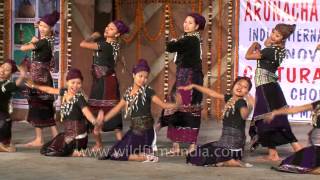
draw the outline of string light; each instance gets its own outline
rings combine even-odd
[[[5,59],[4,56],[4,45],[5,47],[4,40],[4,28],[5,30],[4,25],[4,1],[1,1],[0,4],[0,61],[3,61]]]
[[[72,4],[71,0],[69,0],[67,3],[67,39],[67,54],[66,52],[67,58],[67,70],[70,70],[72,65]]]
[[[212,65],[212,52],[211,54],[212,46],[212,26],[213,16],[212,11],[213,13],[213,7],[212,0],[208,0],[208,31],[207,48],[207,63],[208,71],[207,69],[208,84],[208,88],[211,89],[211,81],[212,75],[211,71]],[[207,102],[207,112],[209,118],[211,115],[211,108],[212,100],[208,95],[207,99],[206,104]]]
[[[218,16],[219,20],[218,21],[218,42],[216,47],[217,55],[217,64],[218,68],[216,86],[216,91],[220,93],[221,93],[221,62],[222,54],[221,56],[222,42],[222,6],[222,0],[218,0]],[[220,117],[221,109],[221,101],[218,99],[216,99],[215,109],[216,115],[216,117]]]
[[[169,54],[166,50],[165,52],[165,56],[164,61],[165,61],[164,70],[164,92],[165,102],[168,95],[169,89]],[[170,8],[168,3],[166,3],[165,6],[165,38],[165,42],[167,43],[169,42],[170,24]]]
[[[233,1],[231,0],[229,0],[228,5],[228,18],[227,39],[227,75],[226,73],[227,79],[227,90],[226,88],[227,93],[231,93],[232,77],[232,45],[233,47],[232,29],[233,11]]]

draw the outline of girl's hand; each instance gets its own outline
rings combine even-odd
[[[94,127],[93,134],[95,135],[99,135],[102,130],[102,126],[96,125]]]
[[[17,66],[17,67],[20,73],[20,76],[24,78],[26,77],[26,67],[21,65]]]
[[[193,84],[189,84],[191,85],[183,86],[178,87],[179,90],[185,90],[185,91],[193,89],[194,85],[193,87]]]
[[[91,38],[95,40],[96,39],[100,38],[101,36],[102,35],[98,32],[94,32],[91,36]]]
[[[318,44],[316,48],[316,50],[320,50],[320,44]]]
[[[274,118],[274,112],[268,112],[270,113],[266,113],[264,116],[264,122],[269,123],[271,123]]]
[[[102,126],[104,121],[104,111],[103,110],[99,110],[97,117],[97,121],[96,125],[98,126]]]
[[[26,86],[30,88],[35,89],[37,87],[34,82],[30,79],[27,79],[25,83]]]
[[[33,36],[30,42],[33,43],[37,43],[39,40],[37,37]]]
[[[255,42],[251,45],[253,46],[255,51],[260,51],[261,47],[261,45],[257,42]]]

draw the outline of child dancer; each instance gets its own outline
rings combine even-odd
[[[0,152],[15,152],[16,150],[14,146],[11,142],[11,132],[12,122],[10,117],[9,106],[10,100],[14,91],[18,90],[18,86],[22,83],[25,76],[25,71],[23,68],[19,68],[20,74],[19,78],[14,82],[10,81],[11,75],[17,71],[18,71],[15,61],[9,59],[4,62],[0,67],[0,100],[1,98],[0,105]]]
[[[129,118],[131,122],[130,130],[125,134],[122,140],[117,142],[110,150],[106,156],[100,159],[106,159],[126,161],[146,161],[157,162],[159,158],[153,155],[153,148],[155,145],[155,132],[153,127],[154,121],[151,115],[151,102],[155,103],[163,108],[177,108],[177,104],[165,103],[157,96],[152,88],[146,85],[150,69],[146,60],[141,59],[137,65],[133,69],[133,75],[134,81],[133,85],[126,90],[123,97],[117,105],[111,110],[106,114],[104,118],[97,118],[100,124],[104,121],[110,120],[111,118],[119,113],[121,109],[125,108],[125,116]],[[179,103],[179,97],[178,100]]]
[[[53,81],[50,72],[50,64],[53,59],[54,42],[53,29],[54,26],[59,19],[59,13],[55,11],[51,14],[43,16],[38,23],[38,27],[40,35],[40,39],[33,37],[30,43],[21,46],[21,51],[27,51],[32,50],[32,61],[30,67],[31,80],[40,85],[53,86]],[[33,89],[29,89],[29,98],[28,96],[29,110],[27,119],[35,128],[36,136],[34,140],[24,145],[30,147],[39,147],[43,145],[42,128],[50,127],[51,129],[52,137],[55,137],[58,133],[54,117],[55,112],[53,106],[54,96]]]
[[[106,113],[118,103],[120,98],[119,87],[115,71],[115,65],[117,61],[117,56],[119,53],[120,47],[119,40],[120,36],[124,34],[129,32],[129,28],[120,20],[116,20],[109,23],[105,29],[104,36],[105,39],[95,42],[101,35],[97,32],[93,33],[90,37],[80,43],[80,47],[90,49],[95,51],[94,55],[94,59],[92,67],[93,82],[91,88],[91,92],[89,100],[90,107],[96,114],[98,110],[101,109]],[[115,131],[115,135],[117,140],[121,140],[122,136],[122,119],[121,115],[117,115],[111,120],[105,123],[104,126],[103,131]],[[101,136],[95,135],[96,143],[92,150],[96,151],[102,148]]]
[[[192,83],[200,85],[203,85],[203,77],[201,60],[202,58],[200,31],[204,29],[206,21],[204,17],[196,13],[191,13],[186,18],[183,25],[184,29],[184,35],[178,40],[172,40],[167,45],[167,52],[177,52],[175,59],[175,62],[177,66],[176,77],[176,82],[172,90],[169,100],[170,101],[174,100],[174,96],[178,87],[188,85]],[[179,143],[190,143],[189,152],[194,150],[198,135],[201,121],[201,110],[202,94],[197,90],[192,91],[190,90],[185,91],[183,90],[179,90],[183,101],[183,105],[178,111],[168,110],[164,111],[164,115],[161,119],[160,126],[164,126],[168,125],[167,137],[173,142],[173,146],[168,155],[175,155],[180,153]]]
[[[272,122],[277,116],[281,115],[294,114],[300,112],[309,111],[313,111],[312,118],[313,129],[309,133],[309,138],[311,146],[304,148],[283,160],[279,166],[274,168],[277,170],[286,172],[299,173],[307,173],[320,174],[320,100],[307,104],[288,108],[284,108],[278,109],[264,115],[267,122]]]
[[[276,72],[282,61],[285,56],[285,43],[287,39],[295,30],[295,25],[277,24],[270,35],[265,42],[266,48],[260,50],[260,45],[256,42],[251,45],[246,54],[246,60],[257,60],[257,66],[255,74],[256,98],[255,107],[253,117],[263,114],[282,107],[286,106],[287,104],[280,86],[277,81]],[[292,131],[286,115],[285,116],[278,116],[272,123],[268,124],[264,123],[262,120],[252,121],[249,133],[252,140],[252,150],[259,144],[269,149],[269,155],[264,159],[272,161],[276,161],[280,160],[275,146],[277,146],[290,143],[295,151],[302,149]]]
[[[205,87],[194,84],[189,85],[185,87],[181,87],[178,89],[190,90],[195,89],[212,97],[225,100],[226,104],[223,111],[223,125],[222,134],[219,140],[214,142],[208,143],[198,147],[195,151],[191,152],[187,157],[187,162],[195,165],[202,166],[214,165],[219,166],[247,167],[253,166],[247,163],[243,163],[241,160],[245,143],[245,121],[250,113],[250,109],[254,103],[253,97],[247,95],[252,86],[250,78],[244,77],[238,77],[234,82],[231,95],[228,94],[224,95],[212,90]],[[249,105],[247,103],[244,98],[247,98]]]
[[[79,150],[86,149],[88,140],[87,131],[86,118],[91,124],[96,124],[96,120],[90,111],[86,100],[82,91],[82,87],[83,77],[79,69],[70,69],[66,77],[67,83],[67,89],[59,89],[53,88],[49,86],[44,86],[35,84],[29,81],[27,84],[29,87],[45,92],[49,94],[53,94],[60,95],[62,100],[61,105],[61,118],[64,128],[64,132],[59,134],[41,148],[41,154],[48,156],[84,156],[85,154]]]

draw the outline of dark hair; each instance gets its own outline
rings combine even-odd
[[[115,20],[112,22],[117,28],[119,34],[120,32],[120,35],[124,34],[129,32],[129,28],[123,21],[119,20]]]
[[[79,69],[75,68],[71,68],[68,72],[66,78],[67,82],[68,81],[72,79],[81,79],[79,80],[83,81],[83,77],[81,71]]]
[[[244,80],[247,81],[248,85],[249,85],[248,90],[249,91],[250,91],[252,87],[252,83],[250,78],[248,77],[242,76],[238,76],[234,81],[232,85],[232,88],[230,89],[233,89],[236,83],[240,81],[240,80]]]
[[[193,17],[195,21],[195,22],[198,26],[198,30],[203,30],[205,26],[206,22],[205,18],[201,15],[197,13],[192,13],[188,14],[188,16]]]
[[[11,59],[7,59],[7,60],[3,62],[3,64],[7,63],[11,65],[11,72],[12,74],[18,71],[18,69],[15,61]]]
[[[287,39],[295,30],[296,29],[296,25],[295,24],[289,25],[290,24],[279,23],[281,24],[277,24],[274,29],[278,31],[283,37],[283,40]]]
[[[145,71],[149,73],[150,72],[150,68],[147,61],[144,59],[139,59],[138,63],[133,67],[132,73],[135,74],[141,71]]]

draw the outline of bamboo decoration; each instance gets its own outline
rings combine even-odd
[[[239,2],[240,4],[239,0],[236,0],[235,3],[235,8],[236,10],[235,15],[235,19],[234,17],[235,21],[235,42],[239,42],[239,12],[240,8],[239,7]],[[238,76],[239,60],[239,44],[237,43],[235,43],[234,56],[235,54],[234,61],[235,61],[234,64],[234,77],[237,77]]]
[[[168,95],[169,91],[169,54],[166,50],[165,53],[165,57],[164,74],[164,92],[165,102]],[[170,25],[170,14],[169,5],[167,2],[165,5],[165,42],[167,43],[169,41]]]
[[[219,6],[218,15],[218,34],[217,43],[218,45],[216,46],[217,50],[217,68],[218,66],[217,76],[216,87],[216,91],[220,93],[221,91],[221,62],[222,56],[221,52],[222,46],[222,7],[222,0],[218,0],[218,8]],[[220,117],[221,107],[220,108],[221,103],[220,100],[216,100],[215,109],[215,110],[217,117]]]
[[[232,48],[233,44],[232,37],[232,29],[233,11],[233,0],[229,0],[228,3],[228,18],[227,39],[227,75],[226,73],[227,81],[227,93],[231,93],[232,74]]]
[[[207,69],[208,84],[208,88],[211,89],[211,81],[212,75],[211,71],[212,65],[212,52],[211,54],[212,46],[212,32],[213,16],[212,11],[213,13],[213,5],[211,0],[208,0],[208,10],[209,8],[208,15],[208,31],[207,48],[207,63],[208,71]],[[209,97],[207,97],[207,114],[209,118],[211,114],[211,109],[212,99]]]
[[[65,66],[66,58],[65,46],[66,48],[65,36],[66,32],[64,26],[65,28],[65,21],[66,17],[65,13],[66,5],[67,2],[64,2],[64,0],[60,0],[60,38],[59,36],[60,42],[60,61],[59,66],[60,72],[59,83],[59,87],[64,87],[64,79],[66,71]]]
[[[201,14],[202,12],[202,7],[203,3],[202,0],[198,0],[198,13]],[[210,3],[211,5],[213,1],[211,0],[212,1],[208,0],[210,1],[208,3],[210,7]],[[213,12],[211,11],[209,10],[209,12]]]
[[[71,0],[69,0],[67,4],[67,25],[66,23],[67,27],[67,55],[66,53],[67,57],[67,69],[69,70],[71,67],[72,59],[71,55],[72,57],[72,4]]]
[[[0,62],[4,60],[5,59],[4,54],[4,28],[5,30],[4,26],[5,22],[4,24],[4,1],[1,1],[0,4]]]

